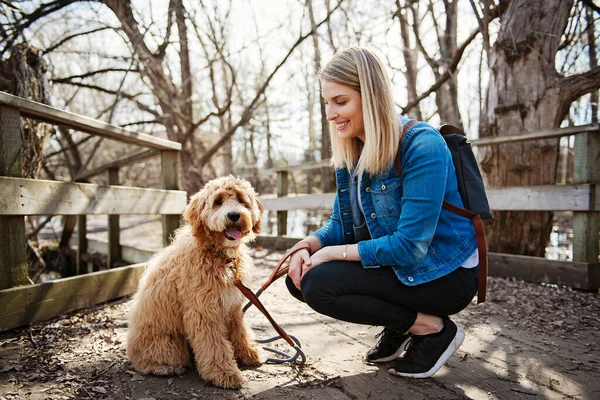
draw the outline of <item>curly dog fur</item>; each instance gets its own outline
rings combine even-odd
[[[134,368],[141,373],[162,375],[181,374],[190,360],[189,345],[193,353],[198,371],[203,379],[223,388],[238,388],[244,381],[237,366],[236,359],[245,365],[260,365],[265,359],[245,327],[242,316],[243,297],[233,283],[233,271],[227,265],[227,260],[234,259],[240,276],[245,277],[253,262],[248,254],[246,243],[252,240],[260,230],[263,208],[249,182],[230,176],[209,181],[205,187],[192,197],[183,215],[187,223],[176,231],[172,244],[162,250],[151,259],[141,279],[130,310],[127,354]]]

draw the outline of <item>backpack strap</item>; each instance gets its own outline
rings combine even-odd
[[[397,153],[395,160],[396,169],[399,177],[402,173],[401,158],[401,153],[400,153],[402,141],[404,137],[408,130],[421,121],[416,120],[412,120],[412,121],[405,125],[404,125]]]
[[[488,266],[487,249],[484,226],[480,215],[466,209],[454,205],[448,202],[444,201],[441,207],[448,211],[466,218],[470,219],[474,227],[476,234],[476,239],[479,257],[478,274],[478,304],[482,303],[486,300],[487,286]],[[439,130],[442,135],[450,133],[458,133],[465,135],[461,129],[452,125],[442,125]],[[395,162],[398,175],[401,176],[402,172],[400,151],[401,139]],[[414,120],[404,126],[402,134],[402,139],[410,128],[419,122]]]
[[[451,134],[460,134],[464,136],[466,136],[465,132],[461,129],[460,128],[453,125],[447,124],[443,124],[438,130],[442,135]]]
[[[475,229],[479,260],[478,271],[478,304],[485,302],[486,298],[487,288],[488,264],[487,249],[485,237],[485,232],[483,222],[480,215],[460,207],[454,205],[446,201],[444,201],[441,207],[453,213],[464,217],[470,219]]]

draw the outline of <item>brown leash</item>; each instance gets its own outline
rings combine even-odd
[[[243,313],[252,305],[256,306],[259,311],[267,318],[279,336],[275,338],[269,339],[263,341],[257,340],[260,343],[266,343],[277,339],[281,337],[291,346],[296,350],[296,355],[292,357],[285,353],[265,347],[265,349],[287,357],[287,359],[269,359],[270,361],[279,363],[293,361],[300,356],[301,363],[305,362],[306,358],[300,347],[299,341],[286,333],[284,329],[274,320],[266,308],[257,297],[275,281],[286,274],[289,270],[289,266],[282,268],[283,264],[294,254],[299,251],[305,249],[311,252],[311,247],[309,243],[305,242],[299,242],[287,251],[278,262],[271,275],[256,293],[256,294],[242,282],[235,266],[235,260],[229,259],[228,264],[233,263],[234,278],[233,283],[249,301],[243,309]]]

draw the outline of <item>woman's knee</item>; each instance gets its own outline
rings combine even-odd
[[[321,306],[332,301],[334,297],[332,291],[331,283],[323,273],[321,268],[317,267],[307,272],[303,277],[301,283],[301,291],[305,302],[316,311],[321,310]]]
[[[322,292],[325,288],[324,282],[325,278],[319,273],[314,268],[307,272],[301,280],[300,291],[295,285],[292,279],[288,276],[286,277],[285,282],[287,288],[291,295],[297,299],[306,303],[314,309],[320,303],[323,296]]]
[[[291,295],[298,300],[303,302],[305,301],[302,293],[295,285],[293,281],[290,277],[291,276],[286,276],[285,283],[288,290]]]

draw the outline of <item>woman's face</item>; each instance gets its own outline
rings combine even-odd
[[[344,139],[350,139],[356,137],[365,142],[365,135],[362,108],[361,97],[360,93],[356,90],[346,85],[325,80],[322,80],[322,96],[326,105],[327,120],[335,122],[338,137]]]

